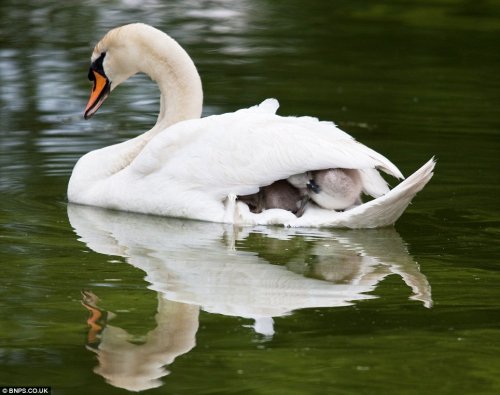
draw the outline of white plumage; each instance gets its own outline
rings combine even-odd
[[[200,118],[202,98],[201,84],[195,67],[188,55],[173,39],[158,30],[144,24],[131,24],[112,30],[95,46],[90,75],[94,81],[94,89],[86,111],[86,117],[93,115],[107,96],[118,84],[137,72],[144,72],[157,82],[162,93],[160,113],[155,127],[142,135],[128,141],[88,153],[76,165],[68,186],[68,197],[71,202],[129,211],[167,216],[184,217],[209,221],[248,224],[283,224],[291,226],[322,226],[377,227],[393,223],[404,210],[411,199],[430,179],[434,165],[433,159],[424,166],[417,181],[404,181],[400,186],[406,193],[392,197],[391,210],[399,215],[370,213],[364,221],[358,213],[366,206],[379,207],[377,201],[391,193],[378,169],[398,178],[403,178],[401,172],[387,158],[358,142],[330,122],[319,121],[310,117],[282,117],[275,114],[279,105],[275,99],[269,99],[256,106],[231,113]],[[255,193],[262,187],[295,174],[329,168],[359,169],[364,192],[378,198],[346,212],[336,212],[309,205],[300,219],[287,210],[271,209],[258,214],[250,212],[245,204],[236,200],[237,196]]]

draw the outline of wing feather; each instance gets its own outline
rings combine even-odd
[[[330,168],[346,168],[363,169],[363,177],[367,180],[374,176],[374,181],[368,182],[365,189],[375,191],[377,197],[386,190],[382,185],[383,180],[375,169],[379,169],[398,178],[404,177],[393,163],[380,154],[360,143],[330,122],[321,121],[311,117],[282,117],[274,114],[279,104],[273,99],[269,99],[257,106],[230,113],[181,122],[170,127],[154,137],[131,164],[131,170],[141,176],[155,177],[157,183],[175,180],[189,189],[199,188],[218,196],[225,196],[229,193],[242,194],[252,193],[262,186],[268,185],[276,180],[307,171]]]

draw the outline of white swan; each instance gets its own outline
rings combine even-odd
[[[356,228],[385,226],[394,223],[415,195],[430,179],[434,165],[433,159],[390,192],[378,169],[398,178],[404,178],[398,168],[382,155],[357,142],[330,122],[323,122],[311,117],[282,117],[275,114],[279,102],[270,98],[257,106],[225,114],[200,118],[202,106],[202,86],[195,65],[178,43],[164,33],[150,26],[137,23],[113,29],[94,47],[89,75],[94,84],[90,99],[85,110],[85,118],[91,117],[102,104],[112,90],[132,75],[142,71],[158,83],[161,92],[160,111],[156,124],[152,129],[133,139],[88,153],[79,160],[74,169],[68,185],[68,198],[70,202],[142,213],[239,224],[284,224],[290,226],[336,226]],[[254,194],[262,187],[295,174],[330,168],[358,169],[363,185],[363,191],[377,198],[343,213],[308,205],[300,218],[283,209],[269,209],[259,213],[252,213],[244,202],[235,200],[237,196]]]

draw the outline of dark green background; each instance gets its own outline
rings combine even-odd
[[[144,272],[128,263],[127,258],[99,254],[80,241],[68,221],[65,192],[73,164],[87,151],[135,136],[153,125],[158,107],[157,89],[144,77],[137,77],[114,92],[94,119],[85,122],[81,116],[91,87],[86,77],[92,47],[107,30],[120,24],[138,21],[149,23],[171,34],[188,50],[197,65],[204,83],[206,115],[226,112],[258,103],[269,96],[279,98],[282,115],[310,115],[333,121],[357,139],[389,157],[407,176],[435,154],[438,161],[434,177],[398,222],[393,237],[400,238],[432,287],[433,307],[427,310],[419,302],[408,300],[411,291],[396,275],[384,279],[371,294],[378,298],[357,302],[353,306],[303,309],[275,320],[276,335],[265,339],[246,326],[251,320],[200,311],[196,347],[167,367],[172,372],[163,378],[165,385],[149,392],[171,394],[492,394],[500,393],[500,293],[499,210],[500,4],[495,1],[263,1],[110,1],[76,2],[3,0],[0,5],[0,243],[2,279],[0,285],[0,385],[51,385],[54,394],[110,394],[126,392],[108,384],[92,370],[97,364],[96,355],[85,348],[87,311],[80,304],[80,290],[91,289],[101,298],[101,308],[119,313],[113,323],[140,339],[155,326],[156,293],[149,289]],[[286,265],[297,255],[312,269],[317,261],[307,236],[295,236],[279,242],[255,231],[237,245],[238,251],[253,253],[273,265]],[[325,244],[354,234],[350,231],[325,237]],[[364,231],[367,239],[378,237],[376,231]],[[331,254],[332,265],[342,258]]]

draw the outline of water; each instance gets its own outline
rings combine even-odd
[[[366,3],[307,1],[256,1],[88,2],[84,4],[6,0],[0,6],[1,198],[0,385],[50,385],[57,394],[111,394],[150,388],[149,393],[182,394],[226,393],[271,394],[494,394],[500,392],[499,223],[499,66],[500,8],[496,3],[459,1]],[[92,46],[111,26],[142,20],[170,33],[188,50],[199,68],[205,91],[204,115],[226,112],[258,103],[266,97],[278,97],[281,114],[307,114],[334,121],[360,141],[387,155],[408,175],[434,154],[438,160],[435,176],[393,228],[367,231],[324,230],[289,230],[278,228],[235,229],[219,225],[119,213],[67,205],[65,190],[73,164],[87,151],[133,137],[153,125],[158,107],[157,90],[145,77],[137,77],[114,92],[95,118],[84,122],[82,114],[90,89],[86,76]]]

